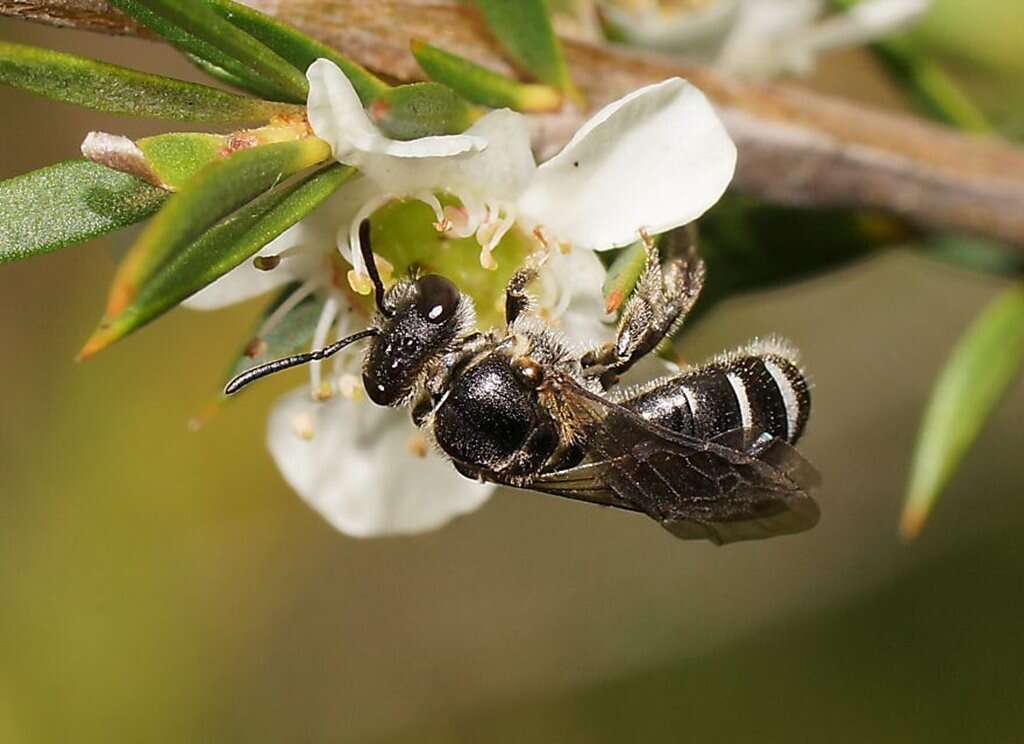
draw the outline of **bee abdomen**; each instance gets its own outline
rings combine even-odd
[[[782,344],[774,343],[769,346],[757,345],[722,357],[707,364],[674,377],[656,382],[621,403],[648,420],[678,432],[706,439],[739,428],[768,433],[795,443],[803,432],[810,410],[809,386],[797,363],[795,354]]]

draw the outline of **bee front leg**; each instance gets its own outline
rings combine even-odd
[[[705,264],[697,255],[691,241],[680,255],[671,258],[662,266],[658,248],[653,245],[649,246],[646,267],[622,313],[615,341],[603,345],[583,355],[581,363],[586,377],[600,380],[605,390],[614,385],[620,376],[677,330],[698,298],[705,279]]]
[[[517,319],[522,315],[529,312],[532,306],[532,301],[525,288],[536,279],[538,275],[537,268],[527,267],[519,270],[512,276],[507,286],[505,296],[505,307],[506,327],[511,328]]]

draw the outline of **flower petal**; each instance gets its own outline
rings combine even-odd
[[[529,128],[525,116],[507,109],[491,111],[466,131],[490,143],[485,150],[433,162],[435,188],[457,194],[468,194],[486,202],[513,202],[525,189],[537,170],[531,148]]]
[[[814,52],[859,45],[884,37],[906,26],[921,17],[929,8],[929,0],[864,0],[845,12],[832,16],[808,31],[799,43]]]
[[[494,488],[462,477],[440,456],[433,451],[421,458],[410,453],[410,442],[420,436],[404,411],[378,407],[366,402],[336,397],[325,403],[312,402],[305,387],[288,394],[275,405],[269,421],[268,447],[285,480],[330,523],[344,533],[358,537],[416,533],[436,529],[459,515],[477,509],[489,496]]]
[[[519,217],[542,227],[551,237],[571,242],[577,248],[603,250],[622,246],[637,240],[643,228],[653,235],[692,222],[718,201],[734,174],[736,148],[705,96],[694,86],[676,77],[634,92],[602,109],[584,124],[561,153],[539,167],[536,176],[519,201]]]
[[[807,73],[813,65],[813,57],[805,45],[796,42],[814,27],[825,6],[823,0],[744,0],[741,5],[741,12],[716,62],[716,66],[731,73],[750,79],[766,79],[787,72]]]
[[[336,160],[361,168],[364,153],[373,153],[400,158],[446,157],[470,151],[483,149],[488,145],[485,140],[468,134],[425,137],[409,141],[392,140],[382,135],[369,118],[352,84],[336,64],[321,57],[306,70],[310,88],[307,104],[309,120],[315,134],[330,143]]]
[[[449,157],[430,157],[413,160],[374,153],[362,153],[360,169],[366,178],[376,183],[382,193],[398,197],[411,196],[425,192],[447,192],[460,196],[469,196],[482,203],[506,201],[513,202],[526,186],[536,169],[530,145],[528,128],[524,116],[508,110],[496,110],[484,116],[469,129],[466,133],[489,143],[485,150],[469,151]]]
[[[720,0],[691,9],[670,10],[665,8],[639,9],[622,7],[619,3],[606,0],[601,5],[601,13],[615,32],[625,41],[631,44],[661,51],[681,53],[694,58],[704,58],[716,51],[735,22],[741,5],[741,0]]]
[[[614,327],[605,322],[605,305],[602,289],[605,276],[604,266],[593,251],[573,250],[567,255],[555,250],[541,270],[540,279],[544,288],[551,287],[555,305],[550,308],[547,303],[541,304],[551,317],[552,323],[575,349],[582,352],[610,339],[614,332]]]

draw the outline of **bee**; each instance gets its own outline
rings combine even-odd
[[[558,333],[533,313],[527,289],[537,270],[524,268],[511,278],[505,294],[505,329],[490,331],[477,330],[473,302],[445,277],[431,274],[403,279],[385,289],[370,250],[369,222],[361,224],[363,257],[374,288],[376,314],[369,327],[324,348],[263,364],[236,376],[224,390],[229,395],[264,375],[333,355],[354,342],[369,338],[361,374],[368,398],[378,406],[409,406],[414,423],[463,476],[648,515],[677,537],[725,543],[799,532],[815,526],[820,512],[808,492],[817,482],[816,472],[794,447],[805,427],[810,409],[809,389],[794,350],[782,341],[757,342],[697,366],[632,389],[617,389],[618,378],[675,332],[700,295],[706,268],[691,244],[662,263],[658,246],[649,244],[646,267],[622,313],[615,340],[580,355],[571,352]]]

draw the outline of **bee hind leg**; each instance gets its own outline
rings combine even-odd
[[[614,385],[620,376],[677,330],[696,301],[703,286],[706,266],[696,253],[692,241],[675,255],[671,255],[674,241],[672,235],[667,238],[670,258],[662,265],[658,247],[652,244],[648,249],[647,264],[620,318],[616,339],[584,354],[581,360],[585,376],[591,379],[599,379],[606,390]]]

